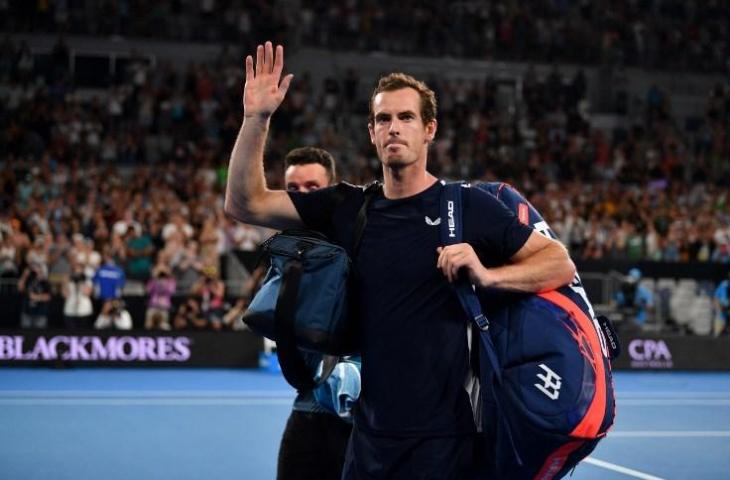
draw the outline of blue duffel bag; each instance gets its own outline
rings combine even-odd
[[[348,278],[351,266],[350,258],[344,248],[331,243],[322,235],[314,231],[300,230],[289,230],[275,235],[262,244],[262,250],[269,255],[270,265],[260,289],[251,302],[242,320],[255,332],[277,342],[278,358],[284,375],[288,382],[299,389],[310,389],[316,386],[317,380],[313,378],[312,368],[299,350],[334,355],[343,355],[355,352],[357,341],[356,323],[348,310]],[[321,381],[327,374],[320,376]]]
[[[298,347],[320,353],[341,354],[350,353],[351,341],[348,328],[348,314],[347,287],[351,261],[345,249],[329,242],[324,236],[312,231],[286,231],[269,238],[261,247],[270,257],[270,266],[260,289],[253,299],[243,319],[253,331],[279,343],[288,336],[291,326],[294,341]]]
[[[242,320],[254,331],[276,342],[279,362],[286,380],[297,389],[312,389],[324,382],[336,363],[337,357],[357,353],[359,337],[358,318],[348,301],[349,279],[352,263],[346,249],[329,241],[323,234],[309,230],[287,230],[268,239],[262,246],[263,251],[269,255],[270,265],[260,289],[251,302]],[[364,188],[364,200],[357,214],[351,251],[355,257],[367,220],[367,207],[380,186],[374,183]],[[316,365],[311,354],[324,354],[324,371],[317,376],[312,367]]]

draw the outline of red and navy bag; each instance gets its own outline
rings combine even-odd
[[[478,372],[479,393],[472,396],[484,442],[479,458],[481,465],[479,478],[519,480],[524,479],[561,479],[592,451],[613,424],[615,409],[610,360],[619,354],[618,340],[608,320],[596,317],[578,276],[571,284],[546,293],[517,295],[511,301],[496,306],[480,303],[480,298],[467,281],[456,282],[455,286],[460,302],[473,322],[479,338],[477,365],[472,366]],[[540,214],[515,190],[503,183],[480,183],[472,187],[461,183],[446,184],[441,204],[443,222],[441,231],[442,243],[448,245],[462,242],[461,199],[462,188],[480,188],[497,197],[516,213],[521,221],[548,236],[556,238]],[[477,341],[473,334],[472,349]]]

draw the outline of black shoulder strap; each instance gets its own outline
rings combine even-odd
[[[382,184],[377,181],[373,181],[364,188],[364,201],[357,215],[353,236],[352,261],[356,259],[360,244],[367,222],[367,212],[370,204],[375,196],[382,191]]]
[[[297,259],[293,259],[288,262],[283,273],[282,283],[277,300],[274,316],[275,333],[277,346],[277,356],[284,376],[288,383],[298,390],[310,390],[317,386],[297,346],[294,331],[294,322],[297,299],[302,271],[302,262]]]

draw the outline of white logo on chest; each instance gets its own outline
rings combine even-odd
[[[441,217],[436,218],[435,220],[430,220],[432,219],[427,216],[425,216],[425,221],[427,225],[431,226],[435,226],[440,225],[441,221]]]

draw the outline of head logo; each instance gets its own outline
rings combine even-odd
[[[447,203],[448,217],[448,221],[449,237],[452,238],[456,237],[455,230],[456,230],[454,214],[454,201],[448,201]]]
[[[635,339],[630,342],[628,350],[631,358],[631,366],[634,368],[673,368],[672,354],[664,340],[642,339]]]

